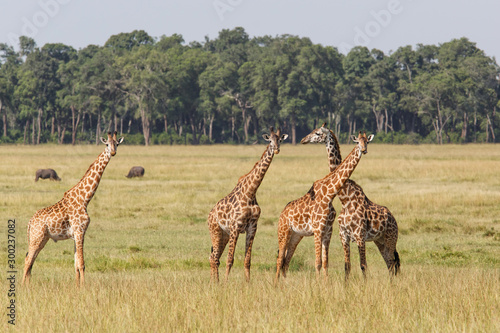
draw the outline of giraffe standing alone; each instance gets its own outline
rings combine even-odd
[[[286,134],[281,135],[279,128],[276,133],[271,126],[270,135],[264,134],[263,136],[265,140],[270,142],[260,159],[249,173],[239,178],[238,182],[234,189],[225,197],[217,202],[209,214],[208,219],[208,223],[212,244],[212,251],[209,258],[211,269],[211,279],[218,281],[219,277],[218,268],[220,264],[219,260],[228,242],[229,246],[226,268],[226,281],[228,277],[234,260],[234,252],[237,240],[240,233],[246,233],[246,237],[245,258],[244,263],[246,280],[249,281],[250,277],[251,254],[252,246],[257,227],[257,222],[260,216],[261,211],[256,199],[256,193],[272,161],[274,154],[278,154],[280,150],[280,143],[289,136]]]
[[[322,266],[324,270],[325,278],[328,274],[328,252],[335,212],[331,201],[350,176],[358,164],[362,155],[367,153],[367,145],[373,138],[373,134],[367,137],[365,133],[360,132],[357,138],[352,136],[352,140],[357,144],[345,160],[335,169],[322,179],[316,181],[308,192],[302,197],[289,203],[282,212],[279,219],[278,230],[279,252],[277,262],[276,283],[281,270],[285,278],[293,254],[302,237],[314,235],[316,260],[315,262],[316,270],[318,277]]]
[[[398,228],[396,220],[388,208],[377,204],[368,199],[363,190],[357,183],[349,178],[339,192],[338,196],[342,204],[342,209],[338,219],[340,237],[343,245],[345,261],[345,278],[348,279],[350,271],[350,241],[354,241],[357,243],[360,255],[360,265],[364,276],[366,276],[367,262],[366,264],[365,242],[370,241],[374,241],[378,248],[389,270],[393,274],[398,274],[400,266],[400,261],[396,246],[398,235]],[[314,130],[300,141],[304,144],[311,143],[320,143],[324,142],[326,145],[330,171],[332,171],[340,164],[341,156],[337,139],[331,130],[325,127],[326,123],[319,128]]]
[[[28,238],[29,250],[26,256],[23,279],[23,283],[29,284],[33,264],[37,256],[44,247],[49,239],[56,241],[70,238],[74,239],[75,245],[75,263],[76,281],[77,285],[84,283],[84,273],[85,267],[84,263],[83,250],[84,236],[90,221],[87,211],[87,206],[96,192],[103,173],[112,156],[116,154],[117,146],[123,142],[123,137],[117,140],[116,135],[116,131],[114,134],[108,133],[108,140],[100,139],[106,145],[105,149],[89,167],[87,171],[80,181],[72,188],[66,192],[61,200],[54,205],[38,210],[29,221],[27,234]]]

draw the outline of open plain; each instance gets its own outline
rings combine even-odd
[[[336,222],[331,242],[328,280],[316,279],[314,267],[314,246],[312,237],[305,237],[296,249],[287,278],[274,287],[277,250],[277,222],[280,213],[288,202],[305,194],[313,182],[329,173],[324,145],[282,145],[280,154],[276,155],[257,193],[257,198],[262,211],[252,253],[251,282],[245,283],[243,264],[244,234],[238,240],[234,265],[227,283],[211,284],[208,258],[211,246],[206,219],[214,204],[233,189],[239,177],[251,170],[265,149],[265,145],[239,146],[224,145],[202,146],[128,146],[126,139],[107,167],[95,196],[88,206],[91,222],[85,238],[86,285],[82,288],[76,288],[73,261],[73,241],[48,242],[34,263],[30,289],[21,286],[24,257],[27,250],[26,226],[34,211],[59,201],[65,192],[78,182],[104,146],[41,145],[37,146],[0,146],[0,188],[2,281],[8,277],[7,256],[8,220],[15,220],[16,260],[15,304],[16,326],[10,325],[5,314],[10,301],[6,286],[0,300],[3,312],[1,327],[22,332],[194,332],[299,332],[496,332],[500,330],[500,148],[496,145],[388,145],[371,143],[351,178],[361,185],[370,200],[390,208],[399,225],[398,251],[401,258],[401,274],[391,280],[375,244],[367,243],[368,276],[366,282],[362,279],[356,245],[351,245],[351,281],[345,285],[343,255]],[[54,168],[63,181],[34,180],[36,169]],[[136,165],[142,165],[146,170],[144,178],[126,178],[129,168]],[[342,156],[346,157],[355,144],[341,145]],[[220,273],[224,276],[227,248],[221,258]],[[335,198],[337,217],[340,212],[340,202]]]

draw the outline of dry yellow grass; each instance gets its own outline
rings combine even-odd
[[[288,278],[277,287],[273,285],[277,245],[276,228],[279,215],[286,203],[305,194],[313,181],[324,176],[328,170],[324,146],[284,146],[275,158],[257,195],[262,211],[252,257],[251,283],[244,283],[243,264],[243,237],[237,244],[235,263],[228,284],[211,285],[208,261],[211,246],[205,219],[215,203],[232,189],[239,177],[250,170],[264,150],[265,146],[159,146],[147,147],[127,146],[125,141],[109,164],[97,192],[88,209],[92,221],[85,239],[86,286],[78,290],[74,284],[72,241],[49,242],[35,262],[30,289],[20,287],[26,249],[26,224],[36,210],[54,203],[79,180],[89,165],[102,150],[103,146],[0,146],[0,201],[4,227],[9,219],[16,219],[16,327],[10,326],[5,315],[1,328],[27,332],[68,331],[122,332],[157,331],[245,331],[294,332],[303,330],[325,332],[403,331],[422,332],[500,332],[500,239],[500,149],[493,145],[437,146],[394,146],[371,144],[352,177],[362,186],[370,199],[391,209],[400,227],[399,251],[402,261],[402,274],[391,282],[382,259],[373,243],[367,244],[368,281],[361,280],[357,250],[352,246],[353,275],[349,285],[344,284],[342,249],[335,228],[330,251],[330,278],[317,281],[314,272],[314,246],[311,238],[302,240],[293,259]],[[33,181],[36,168],[55,168],[63,181]],[[132,165],[143,165],[146,170],[144,179],[128,179],[124,177]],[[0,230],[2,262],[7,263],[7,230],[6,226]],[[5,290],[0,301],[5,310],[11,299]],[[342,152],[345,157],[353,146],[342,145]],[[3,281],[7,278],[8,267],[4,266]],[[220,268],[225,267],[225,251]],[[337,199],[334,206],[341,210]]]

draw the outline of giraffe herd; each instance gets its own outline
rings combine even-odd
[[[397,223],[391,212],[385,207],[374,203],[368,199],[359,185],[349,178],[340,190],[337,195],[341,201],[342,209],[338,219],[339,227],[339,232],[344,251],[345,267],[345,277],[348,278],[350,271],[350,241],[356,241],[359,251],[361,269],[365,277],[367,267],[365,251],[365,241],[374,241],[378,248],[390,272],[396,275],[399,271],[400,263],[399,256],[396,250],[396,246],[398,235],[398,228]],[[301,144],[325,142],[327,150],[330,172],[333,172],[338,166],[342,160],[337,139],[333,132],[325,127],[326,123],[319,128],[314,130],[308,135],[301,140]],[[334,209],[332,213],[334,219],[336,214]],[[372,137],[367,141],[371,141]]]
[[[340,236],[344,250],[346,282],[350,272],[350,242],[357,242],[362,272],[366,276],[365,242],[371,241],[375,242],[391,274],[395,275],[399,272],[400,262],[396,247],[398,232],[396,220],[387,208],[371,202],[364,193],[361,187],[349,178],[361,159],[362,155],[367,153],[367,145],[373,139],[373,135],[367,136],[364,132],[350,138],[357,144],[349,155],[342,161],[338,141],[334,134],[323,125],[302,139],[301,143],[325,143],[327,149],[330,171],[325,177],[316,181],[305,195],[287,204],[280,216],[278,224],[278,253],[275,283],[279,280],[280,272],[285,277],[294,252],[301,239],[306,236],[314,236],[316,259],[315,264],[318,277],[323,267],[324,276],[328,276],[328,251],[336,214],[332,201],[337,195],[342,203],[342,210],[338,219]],[[108,140],[100,139],[106,146],[104,150],[90,166],[80,181],[63,195],[62,199],[54,205],[38,210],[29,221],[27,233],[29,249],[25,259],[23,284],[29,284],[34,261],[49,239],[57,240],[73,239],[75,246],[75,263],[76,285],[83,285],[85,265],[83,255],[84,236],[90,222],[90,218],[87,213],[87,206],[96,191],[104,171],[112,156],[116,154],[118,145],[123,142],[123,138],[117,139],[117,132],[108,134]],[[271,128],[270,133],[262,135],[269,143],[260,159],[249,172],[240,178],[232,191],[226,196],[217,202],[208,215],[208,226],[212,244],[211,253],[209,257],[212,281],[219,282],[220,257],[229,243],[225,279],[227,280],[234,261],[234,252],[238,238],[241,233],[246,233],[244,266],[246,280],[250,281],[251,252],[261,211],[256,199],[256,193],[275,155],[280,153],[280,144],[289,136]]]

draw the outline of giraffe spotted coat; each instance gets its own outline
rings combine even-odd
[[[390,272],[394,274],[398,273],[400,265],[399,255],[396,249],[398,234],[398,228],[396,220],[388,208],[377,204],[368,199],[363,190],[354,180],[348,179],[337,195],[341,201],[342,209],[338,218],[340,239],[341,239],[344,251],[344,255],[346,279],[348,278],[351,269],[350,258],[350,242],[357,242],[360,258],[360,265],[364,276],[367,268],[365,242],[372,241],[376,244]],[[341,160],[341,156],[337,139],[331,130],[327,129],[325,123],[319,128],[314,130],[308,135],[302,139],[301,143],[319,143],[324,142],[326,145],[330,170],[334,170],[338,165],[338,161]]]
[[[225,197],[218,201],[209,214],[208,219],[208,223],[212,244],[212,251],[209,258],[211,269],[211,279],[217,281],[219,280],[218,268],[220,264],[220,258],[227,244],[229,245],[226,267],[226,281],[234,261],[234,251],[239,234],[246,233],[245,257],[244,264],[246,281],[249,281],[250,277],[251,253],[253,241],[256,233],[257,224],[261,211],[256,199],[256,193],[272,161],[274,154],[279,154],[281,142],[287,138],[288,134],[281,134],[279,128],[275,134],[272,127],[270,135],[264,134],[264,139],[270,142],[260,159],[255,165],[249,173],[239,178],[238,182],[234,189]]]
[[[278,225],[278,232],[279,252],[277,262],[276,283],[278,280],[281,272],[285,278],[293,254],[302,237],[314,235],[315,251],[316,259],[315,263],[317,276],[323,266],[324,276],[328,276],[328,254],[329,246],[335,214],[332,203],[333,198],[348,179],[358,164],[362,155],[367,153],[367,146],[374,136],[359,133],[357,138],[353,136],[352,140],[357,144],[345,160],[335,169],[322,179],[315,182],[311,188],[304,196],[289,203],[280,214]]]
[[[25,263],[23,279],[23,283],[29,284],[32,268],[35,260],[50,238],[55,241],[69,239],[74,239],[75,247],[75,262],[76,284],[83,284],[85,267],[84,263],[83,250],[84,236],[90,222],[90,218],[87,212],[87,206],[96,192],[103,173],[112,156],[116,155],[117,147],[123,140],[123,138],[117,139],[116,132],[112,135],[108,133],[108,140],[100,139],[106,145],[105,149],[90,166],[80,181],[72,188],[63,194],[63,198],[54,205],[38,210],[29,221],[27,233],[29,249],[25,259]]]

